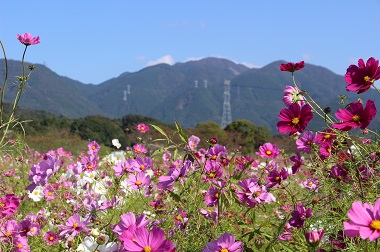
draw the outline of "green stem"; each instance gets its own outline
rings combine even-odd
[[[4,101],[5,89],[7,84],[8,76],[8,63],[6,55],[5,49],[1,40],[0,39],[0,44],[3,52],[5,65],[5,76],[3,86],[1,90],[1,94],[0,111],[0,127],[1,129],[3,123],[3,119]]]
[[[16,94],[13,105],[11,113],[10,113],[8,121],[2,137],[0,141],[0,146],[1,146],[9,129],[9,127],[12,121],[13,121],[15,110],[21,97],[21,94],[26,83],[27,77],[26,75],[25,77],[25,65],[24,61],[26,52],[28,46],[25,46],[25,47],[22,58],[22,70],[21,83],[19,88]],[[3,99],[0,101],[3,102]]]

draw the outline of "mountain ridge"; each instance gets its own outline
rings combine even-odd
[[[32,73],[26,89],[20,102],[20,107],[44,110],[71,118],[77,118],[92,115],[102,115],[111,118],[120,118],[128,114],[139,114],[155,118],[167,123],[173,123],[175,119],[184,127],[195,127],[199,122],[212,121],[220,124],[222,119],[225,87],[224,80],[230,80],[230,98],[232,121],[239,119],[248,119],[258,126],[264,126],[270,129],[275,134],[279,111],[284,108],[282,100],[283,90],[287,85],[293,85],[290,73],[280,71],[279,64],[286,62],[282,60],[275,61],[260,68],[250,68],[227,59],[211,57],[172,65],[160,64],[147,67],[135,72],[124,72],[115,77],[96,85],[92,84],[85,84],[60,75],[41,64],[34,64],[38,67]],[[333,113],[339,106],[339,96],[345,95],[350,102],[360,97],[364,100],[371,99],[379,106],[380,100],[376,91],[371,90],[359,96],[345,91],[346,84],[343,77],[323,67],[305,63],[305,68],[295,73],[295,78],[300,88],[307,90],[312,97],[323,107],[331,106]],[[15,76],[20,75],[21,65],[20,61],[8,60],[9,76]],[[12,85],[7,86],[5,102],[10,102],[17,89]],[[4,61],[0,61],[0,79],[4,79]],[[374,122],[376,127],[380,126],[380,122],[377,118]],[[316,126],[323,125],[323,122],[316,122]]]

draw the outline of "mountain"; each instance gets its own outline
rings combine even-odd
[[[21,99],[20,104],[23,108],[44,110],[71,118],[75,118],[98,114],[113,118],[120,118],[128,114],[139,114],[155,118],[168,123],[173,123],[175,119],[184,127],[195,127],[199,122],[214,121],[220,125],[223,111],[224,93],[224,80],[230,80],[230,99],[232,120],[243,119],[251,120],[256,126],[264,126],[270,129],[272,133],[277,133],[276,126],[280,110],[284,108],[282,100],[283,90],[287,85],[292,85],[291,73],[279,71],[279,65],[285,61],[277,61],[260,68],[249,68],[226,59],[209,58],[172,65],[160,64],[148,67],[136,72],[126,72],[119,75],[98,85],[84,84],[66,77],[60,76],[43,65],[37,64],[28,81],[28,85]],[[295,78],[300,88],[306,90],[322,108],[329,106],[334,113],[340,106],[339,96],[343,95],[347,96],[347,102],[355,101],[360,97],[365,101],[372,98],[379,108],[380,99],[378,93],[372,89],[361,95],[345,92],[346,84],[343,77],[332,72],[324,67],[306,64],[305,68],[295,73]],[[9,60],[9,76],[21,76],[21,62]],[[17,89],[15,85],[8,82],[6,93],[6,102],[11,102]],[[323,127],[323,119],[314,119],[310,125],[315,128]],[[0,79],[4,79],[5,68],[4,61],[0,61]],[[371,125],[375,129],[380,126],[380,121],[377,117]]]

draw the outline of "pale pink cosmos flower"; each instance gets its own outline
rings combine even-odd
[[[343,222],[344,228],[344,234],[348,237],[355,237],[359,235],[363,240],[368,238],[371,242],[374,241],[380,237],[380,198],[378,198],[373,206],[367,203],[362,203],[357,201],[352,204],[352,208],[348,212],[348,216],[351,220],[348,222]]]
[[[288,107],[293,103],[297,103],[302,106],[305,104],[304,98],[301,93],[300,95],[300,91],[298,88],[291,86],[286,86],[284,90],[283,100],[284,104]]]
[[[188,141],[188,145],[190,149],[191,150],[195,150],[200,141],[199,137],[192,135],[193,136],[189,137]]]
[[[208,242],[204,248],[203,247],[202,252],[219,252],[223,251],[234,252],[241,252],[243,251],[243,247],[242,247],[244,243],[239,241],[235,241],[235,239],[234,235],[227,233],[222,234],[217,240],[212,242]]]
[[[40,43],[40,39],[39,36],[35,37],[31,37],[33,36],[28,32],[27,32],[23,35],[17,34],[17,39],[23,44],[27,46],[31,45],[38,44]]]
[[[136,175],[134,174],[130,174],[128,179],[127,182],[130,186],[132,189],[137,190],[144,186],[149,186],[151,183],[151,178],[144,173],[146,172],[140,172]]]

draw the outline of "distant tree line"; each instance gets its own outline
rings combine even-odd
[[[19,110],[16,115],[23,122],[22,126],[27,135],[38,135],[59,130],[68,130],[71,134],[79,136],[85,140],[93,141],[94,140],[106,146],[112,147],[112,139],[117,138],[123,146],[132,146],[137,143],[142,135],[137,129],[138,123],[152,124],[160,127],[170,136],[175,137],[175,125],[166,123],[150,117],[139,115],[127,115],[120,119],[112,119],[99,115],[95,115],[77,119],[69,119],[63,116],[57,116],[51,113],[43,111],[29,111]],[[216,122],[204,122],[200,123],[193,128],[183,129],[188,136],[195,135],[201,139],[200,147],[208,148],[207,140],[213,137],[218,138],[219,143],[226,146],[229,149],[238,149],[243,153],[252,153],[261,145],[270,140],[270,130],[261,126],[255,126],[250,120],[236,120],[229,124],[223,130]],[[152,127],[150,131],[142,136],[146,139],[153,139],[162,138],[162,135]],[[19,132],[23,129],[18,126],[13,129]]]

